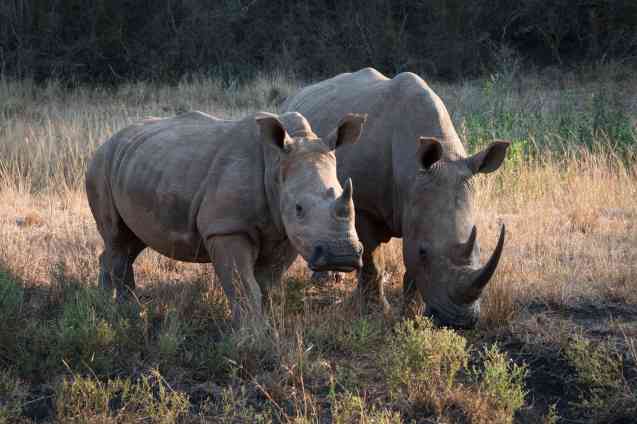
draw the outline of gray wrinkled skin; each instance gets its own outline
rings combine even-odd
[[[382,260],[377,246],[393,237],[402,237],[405,268],[404,284],[405,306],[410,309],[417,289],[427,304],[426,312],[442,324],[457,327],[472,327],[479,318],[479,295],[497,267],[504,240],[503,227],[498,247],[487,264],[481,268],[472,209],[471,177],[476,174],[495,171],[504,160],[508,142],[497,141],[473,156],[468,157],[442,101],[418,75],[404,72],[390,79],[370,67],[354,73],[345,73],[305,88],[284,103],[284,110],[301,112],[319,135],[328,131],[345,111],[368,114],[368,118],[359,144],[346,147],[338,151],[338,174],[341,181],[349,177],[353,180],[357,231],[364,246],[363,267],[359,274],[358,291],[365,301],[380,302],[387,307],[383,292],[380,269]]]
[[[246,308],[261,320],[263,295],[278,281],[299,252],[316,271],[328,269],[350,271],[360,267],[362,249],[355,230],[351,182],[345,183],[345,191],[337,179],[335,149],[358,140],[365,117],[347,114],[324,139],[319,139],[299,113],[289,113],[279,116],[262,113],[237,121],[221,120],[199,112],[193,112],[171,118],[146,120],[121,130],[98,149],[88,168],[86,182],[88,200],[100,234],[104,241],[104,251],[100,257],[100,284],[121,299],[135,286],[132,264],[144,248],[149,247],[171,258],[189,262],[211,262],[230,302],[236,324]]]

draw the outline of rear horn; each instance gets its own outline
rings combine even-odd
[[[351,178],[348,178],[344,186],[344,189],[341,196],[335,201],[335,212],[338,217],[345,218],[349,218],[353,209],[353,188]]]

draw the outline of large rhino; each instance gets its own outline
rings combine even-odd
[[[354,73],[346,73],[304,88],[284,103],[283,110],[301,112],[319,135],[328,131],[345,111],[368,114],[368,118],[359,144],[345,147],[337,152],[339,179],[351,178],[355,187],[356,227],[364,247],[363,266],[358,279],[358,291],[365,301],[379,301],[386,307],[379,267],[380,258],[378,246],[392,237],[402,237],[406,271],[403,282],[404,303],[409,308],[418,289],[426,303],[426,313],[444,325],[459,327],[473,327],[479,316],[479,296],[496,269],[503,247],[505,230],[502,226],[496,249],[484,267],[480,266],[476,228],[472,216],[472,196],[470,180],[474,174],[494,172],[503,162],[509,142],[496,141],[472,157],[467,155],[442,101],[420,77],[412,73],[402,73],[390,79],[370,67]]]
[[[263,295],[271,284],[277,282],[299,252],[313,269],[351,271],[361,267],[362,247],[355,230],[351,180],[346,182],[343,189],[337,180],[335,149],[358,140],[366,117],[347,113],[331,133],[322,139],[317,137],[303,116],[297,113],[278,115],[261,113],[236,121],[218,119],[200,112],[193,112],[170,118],[153,118],[130,126],[117,133],[98,149],[87,170],[86,187],[89,204],[105,246],[100,258],[100,286],[113,291],[119,299],[134,287],[133,263],[142,250],[147,246],[171,258],[189,262],[211,262],[230,301],[234,322],[238,323],[246,309],[261,315]]]

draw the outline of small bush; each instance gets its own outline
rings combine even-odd
[[[564,355],[575,371],[574,381],[579,392],[579,401],[573,404],[582,414],[597,421],[608,421],[633,416],[637,411],[637,395],[624,378],[624,363],[622,355],[606,344],[593,345],[591,341],[581,336],[575,336],[567,345],[564,350]]]
[[[94,295],[99,294],[85,289],[75,291],[75,299],[64,303],[62,316],[58,322],[59,346],[60,352],[66,361],[73,365],[79,364],[88,365],[97,372],[108,370],[112,364],[113,352],[115,348],[116,332],[112,324],[97,311],[97,303]]]
[[[0,271],[0,320],[5,328],[9,323],[13,323],[18,317],[22,309],[24,300],[24,288],[4,272]]]
[[[274,422],[272,418],[274,414],[270,411],[263,412],[255,409],[248,398],[248,391],[244,385],[236,388],[228,387],[222,390],[218,400],[214,400],[210,398],[202,403],[200,416],[205,417],[204,422],[209,422],[206,418],[211,418],[210,422],[232,423],[269,423]]]
[[[481,369],[473,369],[472,374],[480,392],[488,397],[492,405],[504,412],[504,416],[510,417],[511,422],[516,411],[523,406],[526,393],[525,389],[524,380],[527,374],[527,369],[526,365],[519,366],[511,361],[505,353],[500,352],[496,344],[484,349],[480,355],[480,359],[482,363]]]
[[[360,396],[349,393],[345,393],[337,399],[333,399],[331,407],[332,422],[336,424],[347,424],[351,423],[372,424],[401,424],[403,421],[399,413],[383,409],[378,409],[374,407],[369,407],[366,403],[365,399]]]
[[[27,396],[27,390],[19,380],[12,373],[7,370],[0,370],[0,424],[8,424],[12,422],[20,416],[22,411],[22,404]]]
[[[56,399],[57,418],[62,422],[85,422],[89,421],[110,422],[129,422],[142,420],[146,422],[157,423],[174,423],[187,413],[189,406],[189,400],[185,394],[171,389],[165,382],[157,370],[143,376],[137,382],[133,382],[129,379],[116,379],[103,382],[93,379],[76,376],[71,380],[64,381],[57,390]]]
[[[19,321],[24,301],[24,289],[4,272],[0,271],[0,364],[2,364],[4,358],[12,359],[16,357],[17,333],[20,327],[25,325]]]
[[[184,336],[182,332],[182,326],[178,316],[174,311],[167,313],[158,339],[159,347],[160,357],[164,362],[173,360],[177,356],[178,350],[184,340]]]
[[[394,334],[390,336],[382,356],[384,362],[383,366],[392,394],[397,395],[402,392],[407,392],[409,397],[423,393],[428,393],[437,389],[450,389],[454,383],[458,372],[467,365],[468,355],[466,348],[466,339],[449,329],[436,329],[430,320],[420,317],[413,320],[407,320],[397,325]]]
[[[323,352],[334,351],[360,353],[372,351],[382,344],[381,343],[383,336],[383,321],[379,319],[374,319],[370,317],[351,319],[342,315],[336,315],[328,319],[322,320],[316,325],[306,329],[307,333],[306,336],[307,340],[319,347]]]

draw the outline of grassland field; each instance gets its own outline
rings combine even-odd
[[[230,119],[258,110],[276,111],[283,99],[303,84],[282,75],[266,75],[244,83],[212,77],[187,77],[174,86],[142,82],[110,87],[67,86],[55,80],[44,85],[0,79],[0,423],[60,422],[91,423],[201,423],[206,422],[373,423],[637,423],[637,79],[630,70],[615,65],[587,72],[544,71],[525,74],[515,65],[485,78],[452,84],[429,82],[448,107],[457,129],[470,152],[498,137],[514,142],[501,171],[475,178],[475,211],[484,253],[492,252],[499,224],[507,224],[509,237],[498,269],[482,300],[482,319],[475,330],[459,331],[437,328],[423,318],[407,320],[377,312],[362,314],[350,298],[356,275],[314,286],[302,260],[296,261],[270,303],[267,327],[231,330],[226,301],[210,266],[175,262],[147,249],[136,262],[137,298],[130,304],[114,305],[97,287],[98,256],[102,246],[84,194],[85,165],[98,145],[119,129],[146,116],[166,116],[195,109]],[[399,239],[383,246],[388,296],[394,311],[400,312],[403,265]]]

